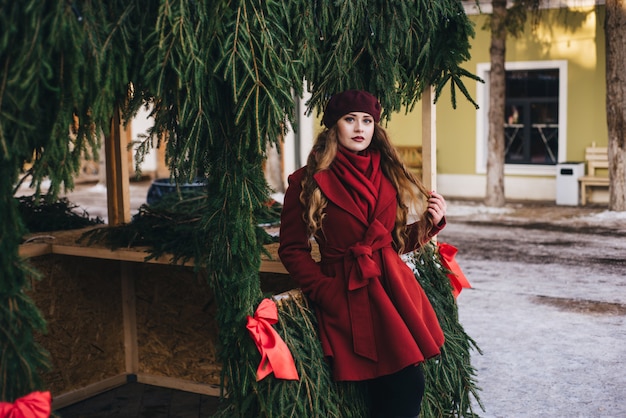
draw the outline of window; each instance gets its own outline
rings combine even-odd
[[[567,61],[539,61],[537,62],[520,62],[506,63],[505,136],[505,173],[510,174],[548,175],[556,173],[555,167],[558,162],[564,161],[566,153],[566,125]],[[488,130],[489,86],[486,82],[477,85],[477,100],[480,106],[477,116],[477,173],[486,173],[487,138]],[[489,63],[478,65],[477,75],[486,81],[489,77]]]
[[[559,126],[558,122],[559,92],[559,71],[554,69],[544,70],[522,70],[506,71],[505,143],[505,164],[556,164],[558,153],[558,134]]]

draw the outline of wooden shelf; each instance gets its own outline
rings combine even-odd
[[[76,243],[74,239],[67,239],[77,235],[77,231],[61,231],[44,236],[47,242],[32,242],[20,245],[19,250],[19,256],[26,258],[42,256],[52,254],[103,259],[141,263],[143,262],[161,264],[173,264],[171,256],[162,257],[155,259],[145,260],[149,255],[149,251],[144,247],[125,248],[113,250],[105,247],[97,246],[86,247]],[[283,265],[278,259],[277,252],[278,244],[270,244],[265,247],[272,256],[272,257],[263,256],[259,272],[288,274]],[[188,266],[193,266],[193,260],[184,264]],[[80,230],[81,235],[86,230]]]
[[[47,243],[31,243],[27,244],[19,245],[19,256],[24,258],[28,258],[46,255],[52,253],[52,245]]]

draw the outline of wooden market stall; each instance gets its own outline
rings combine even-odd
[[[43,375],[54,396],[54,409],[58,409],[134,380],[143,383],[215,396],[219,396],[220,367],[217,358],[217,325],[215,321],[216,305],[206,279],[201,273],[196,273],[191,265],[172,264],[171,257],[145,261],[149,254],[146,248],[128,248],[113,250],[100,245],[85,247],[76,241],[88,229],[54,232],[43,237],[44,242],[33,241],[20,246],[20,255],[28,258],[44,277],[33,285],[32,296],[48,321],[48,333],[42,337],[42,345],[52,353],[53,370]],[[263,291],[274,293],[289,290],[292,286],[282,264],[274,257],[264,258],[260,267]],[[267,248],[273,254],[277,253],[275,243]]]

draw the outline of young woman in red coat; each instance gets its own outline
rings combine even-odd
[[[324,352],[331,363],[335,379],[339,381],[369,381],[374,417],[410,417],[419,415],[424,386],[421,362],[439,354],[444,338],[435,313],[412,271],[401,258],[400,254],[417,249],[440,231],[445,224],[446,203],[441,195],[426,190],[418,179],[405,168],[383,128],[379,125],[381,106],[374,96],[364,91],[350,90],[331,96],[322,119],[326,129],[319,134],[305,166],[290,175],[281,216],[279,256],[287,270],[314,306],[319,324],[319,333]],[[311,238],[318,242],[321,260],[315,261],[311,254]],[[421,215],[418,221],[408,225],[409,209]]]

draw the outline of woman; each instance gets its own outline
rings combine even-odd
[[[319,134],[305,166],[290,175],[281,216],[279,255],[287,270],[313,304],[319,323],[319,333],[324,352],[331,363],[335,381],[368,381],[372,398],[372,417],[410,417],[419,415],[424,386],[424,376],[420,365],[425,359],[437,356],[444,341],[444,336],[432,307],[410,268],[400,258],[401,253],[417,249],[445,226],[446,202],[440,194],[428,191],[403,165],[383,128],[379,125],[381,106],[374,96],[365,91],[350,90],[331,96],[323,115],[324,131]],[[318,242],[321,260],[317,263],[311,255],[311,237]],[[407,225],[409,207],[422,215],[418,222]]]

